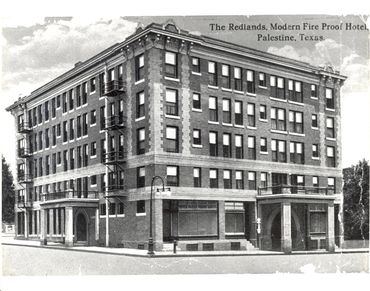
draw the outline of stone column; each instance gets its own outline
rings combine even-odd
[[[46,245],[47,243],[47,210],[45,209],[41,209],[40,212],[40,244],[42,245]]]
[[[61,228],[61,236],[64,237],[65,233],[65,208],[61,208],[60,210],[61,214],[61,222],[60,220]]]
[[[225,238],[225,201],[219,201],[218,206],[218,220],[219,218],[218,224],[219,238],[220,240],[224,240]]]
[[[344,239],[344,226],[343,207],[343,198],[339,206],[338,220],[339,224],[339,235],[338,233],[339,239],[339,248],[341,248],[343,247]]]
[[[24,212],[24,237],[27,238],[28,238],[29,234],[28,223],[29,217],[28,212],[26,209]]]
[[[95,211],[95,239],[97,243],[99,240],[99,208],[96,208]]]
[[[153,229],[153,233],[154,249],[157,251],[162,250],[163,246],[163,225],[162,227],[163,221],[163,200],[161,199],[153,199],[153,224],[154,222]]]
[[[257,247],[262,250],[263,248],[263,239],[264,227],[265,223],[263,220],[263,216],[262,205],[257,203],[257,200],[255,203],[257,204],[256,221],[256,225],[257,241]],[[260,219],[260,233],[257,232],[257,219]]]
[[[109,202],[107,198],[106,200],[106,219],[105,217],[106,221],[106,247],[109,247]]]
[[[282,202],[281,207],[281,245],[282,251],[286,253],[290,253],[292,250],[291,228],[291,206],[290,202]]]
[[[49,236],[51,237],[55,234],[54,225],[54,213],[55,209],[50,209],[49,212]]]
[[[59,231],[59,226],[60,222],[58,218],[59,218],[59,214],[58,216],[60,209],[61,208],[58,208],[54,209],[54,210],[56,214],[55,216],[56,220],[55,227],[56,229],[54,230],[55,234],[60,234]]]
[[[68,248],[69,247],[73,246],[73,208],[69,206],[65,208],[65,244]]]
[[[334,252],[335,248],[335,230],[334,215],[335,217],[334,210],[334,202],[332,201],[328,203],[327,210],[327,241],[326,239],[327,245],[327,251],[332,252]]]

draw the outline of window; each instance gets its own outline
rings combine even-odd
[[[76,122],[77,126],[77,138],[80,138],[82,133],[81,122],[81,116],[77,116]]]
[[[87,113],[84,113],[82,117],[82,124],[83,136],[87,136],[88,134],[88,118]]]
[[[288,94],[289,100],[296,102],[303,103],[302,87],[302,83],[298,81],[288,80]]]
[[[334,125],[334,118],[330,117],[327,117],[326,122],[326,127],[327,137],[332,138],[336,137],[335,136]]]
[[[305,183],[304,176],[300,175],[294,175],[296,174],[292,175],[291,176],[291,185],[292,185],[291,189],[291,193],[296,194],[294,193],[298,193],[299,190],[303,190],[304,188]]]
[[[94,77],[95,78],[91,78],[90,81],[90,93],[92,93],[96,91],[96,78]]]
[[[73,140],[75,135],[74,130],[74,119],[70,119],[69,124],[69,140]]]
[[[201,187],[201,168],[193,168],[193,181],[194,187]]]
[[[291,163],[304,164],[304,147],[303,143],[295,142],[290,142],[290,161]]]
[[[118,204],[117,202],[117,215],[123,215],[124,213],[124,204],[123,202],[119,202]]]
[[[335,178],[333,177],[328,177],[328,180],[327,181],[329,193],[334,194],[335,192]]]
[[[200,59],[196,57],[192,57],[192,72],[200,73]]]
[[[251,127],[255,127],[256,126],[255,115],[255,105],[251,103],[248,103],[247,106],[247,111],[248,123],[247,125]]]
[[[231,102],[230,99],[223,99],[222,105],[223,113],[223,122],[226,123],[230,124],[231,122],[231,117],[230,106]]]
[[[166,151],[169,152],[179,153],[178,136],[178,129],[177,127],[173,127],[167,126],[166,129]]]
[[[38,107],[38,124],[41,124],[43,121],[42,109],[42,105],[40,104]]]
[[[77,149],[77,168],[80,168],[82,163],[81,164],[82,158],[81,146],[78,146]]]
[[[193,93],[193,109],[199,109],[200,111],[201,107],[201,103],[200,94],[198,93]]]
[[[49,103],[47,100],[44,105],[45,121],[48,121],[49,119]]]
[[[45,130],[45,148],[48,149],[50,145],[49,134],[49,128],[48,128],[46,129]]]
[[[285,109],[275,108],[271,108],[271,121],[272,129],[275,130],[286,131],[285,111]]]
[[[43,167],[44,169],[43,164],[43,159],[41,156],[39,159],[39,176],[43,176]]]
[[[266,87],[266,74],[264,73],[259,73],[259,86],[262,87]]]
[[[243,105],[242,101],[235,101],[234,105],[235,107],[235,125],[243,125]]]
[[[136,118],[139,118],[145,116],[145,98],[144,91],[137,93],[136,98]]]
[[[223,157],[231,157],[231,144],[230,146],[231,135],[227,133],[224,133],[223,136]]]
[[[177,54],[172,52],[165,52],[165,76],[173,78],[178,78],[177,61]]]
[[[218,145],[217,138],[218,140],[217,133],[217,132],[209,132],[209,142],[210,156],[218,156]]]
[[[167,185],[170,186],[179,186],[179,180],[178,167],[176,166],[167,166]]]
[[[60,108],[61,104],[60,96],[59,94],[56,98],[56,108]]]
[[[173,89],[166,89],[166,115],[177,116],[178,116],[178,91]]]
[[[319,158],[318,144],[313,144],[312,147],[312,157],[315,158]]]
[[[74,108],[74,102],[73,89],[72,89],[70,90],[69,90],[68,94],[69,102],[68,100],[69,106],[69,110],[73,110]]]
[[[140,167],[138,168],[137,169],[137,188],[145,187],[145,167]]]
[[[336,162],[335,159],[335,148],[331,146],[327,146],[327,166],[330,167],[335,167]]]
[[[193,145],[201,145],[201,130],[199,129],[193,129]]]
[[[52,128],[52,146],[56,146],[56,127],[55,124]]]
[[[319,177],[317,176],[313,176],[312,178],[312,182],[313,188],[318,188],[319,186]],[[317,189],[312,189],[316,192],[319,190]]]
[[[43,144],[42,131],[40,131],[39,134],[39,150],[42,150],[43,148]]]
[[[272,161],[279,162],[286,162],[286,141],[278,140],[273,140],[275,139],[271,140],[271,141]]]
[[[218,188],[218,174],[217,169],[210,169],[209,175],[210,181],[210,188]]]
[[[285,99],[285,89],[284,78],[282,78],[278,77],[277,80],[277,98],[281,99]]]
[[[34,127],[37,123],[37,108],[35,108],[37,107],[33,108],[33,113],[32,116],[33,114],[33,119],[32,124]]]
[[[243,142],[243,136],[241,135],[235,135],[235,158],[239,159],[243,159],[244,155]]]
[[[311,124],[312,128],[318,128],[318,123],[317,116],[316,114],[312,114],[312,122]]]
[[[144,154],[145,152],[145,128],[142,128],[137,130],[137,155]]]
[[[326,108],[333,109],[335,108],[334,101],[333,93],[333,89],[327,88],[326,88],[325,92],[326,104]]]
[[[67,97],[66,93],[63,93],[62,96],[63,109],[63,113],[66,113],[68,111],[67,102]]]
[[[260,119],[265,120],[267,120],[267,116],[266,105],[260,105]]]
[[[105,124],[105,106],[101,106],[100,109],[100,130],[103,130],[104,129],[106,125]]]
[[[256,154],[255,141],[255,137],[253,136],[248,136],[248,159],[252,159],[255,160],[256,158]]]
[[[93,142],[91,142],[90,151],[90,157],[95,157],[97,154],[97,146],[95,141]]]
[[[267,138],[261,137],[260,140],[260,152],[266,153],[267,151]]]
[[[277,96],[277,91],[276,76],[270,76],[270,96],[276,98]]]
[[[234,89],[238,91],[242,91],[243,90],[242,81],[242,69],[239,67],[234,67]]]
[[[52,101],[52,118],[55,118],[56,116],[56,103],[55,105],[56,98],[53,98]]]
[[[64,171],[67,171],[68,169],[68,151],[66,150],[64,151],[63,152],[63,159]]]
[[[241,202],[225,202],[225,231],[226,235],[244,235],[245,233],[245,215],[244,204]]]
[[[82,101],[81,89],[81,85],[78,85],[76,88],[76,105],[78,109],[81,105]]]
[[[249,173],[248,171],[248,189],[251,190],[256,190],[256,172],[254,172],[250,171]]]
[[[311,84],[311,96],[312,98],[316,98],[318,97],[317,90],[317,85]]]
[[[88,144],[84,144],[83,147],[83,166],[86,167],[88,166]]]
[[[254,94],[255,92],[255,86],[254,75],[254,71],[248,70],[247,71],[247,93],[251,93]]]
[[[213,86],[217,86],[218,85],[217,74],[217,63],[209,61],[208,64],[208,77],[209,85]]]
[[[243,172],[239,170],[236,170],[235,173],[235,185],[236,189],[244,189],[244,185]]]
[[[74,169],[75,161],[75,152],[73,148],[71,149],[70,150],[70,169],[72,170]]]
[[[106,188],[106,174],[104,173],[105,174],[101,174],[100,179],[101,187],[101,191],[104,192]]]
[[[144,79],[144,56],[143,54],[138,56],[135,59],[136,77],[136,81],[138,81]]]
[[[222,87],[225,88],[230,88],[230,66],[228,65],[222,64],[221,69],[222,67]]]
[[[223,173],[223,179],[224,189],[230,189],[232,188],[231,175],[231,171],[229,170],[224,170]]]
[[[96,186],[97,184],[97,176],[95,175],[91,176],[90,177],[90,182],[91,186]]]
[[[96,110],[91,110],[90,115],[90,125],[95,125],[96,123]]]
[[[218,109],[217,98],[215,97],[209,97],[209,120],[213,122],[217,122],[218,120]]]
[[[140,200],[136,202],[137,209],[136,212],[138,214],[144,214],[145,212],[145,200]]]
[[[291,132],[298,133],[302,134],[304,132],[303,121],[303,113],[301,112],[293,111],[289,111],[289,131]]]
[[[107,148],[106,139],[101,139],[100,144],[100,150],[101,158],[102,162],[105,162],[106,158],[106,154]]]
[[[265,172],[261,172],[260,175],[260,187],[262,188],[266,188],[267,186],[267,173]]]

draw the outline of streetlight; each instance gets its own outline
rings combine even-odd
[[[148,245],[148,255],[154,255],[154,247],[152,229],[152,216],[153,212],[152,208],[153,192],[153,186],[154,182],[156,179],[160,179],[162,183],[162,189],[163,193],[165,191],[164,182],[163,178],[159,176],[155,176],[152,178],[151,185],[150,204],[150,231]]]

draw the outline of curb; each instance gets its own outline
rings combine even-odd
[[[316,254],[325,255],[340,254],[363,253],[369,253],[369,249],[360,250],[362,249],[340,251],[330,252],[332,253],[321,251],[297,252],[286,254],[281,252],[263,253],[214,253],[206,253],[178,254],[166,254],[162,253],[156,254],[152,256],[145,254],[115,253],[117,252],[103,251],[92,250],[84,249],[79,249],[63,247],[53,246],[29,245],[9,243],[1,243],[2,245],[13,246],[18,246],[36,248],[40,248],[81,252],[101,254],[114,255],[134,257],[153,258],[157,258],[192,257],[221,257],[244,256],[275,256],[279,255],[283,256],[300,255],[311,255]]]

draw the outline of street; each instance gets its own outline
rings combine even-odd
[[[173,257],[159,258],[137,257],[75,251],[60,249],[52,249],[32,247],[3,245],[2,252],[3,276],[22,275],[38,276],[63,275],[117,275],[180,274],[260,274],[283,273],[334,273],[369,272],[369,253],[326,254],[274,255],[244,256],[219,256],[197,257]]]

